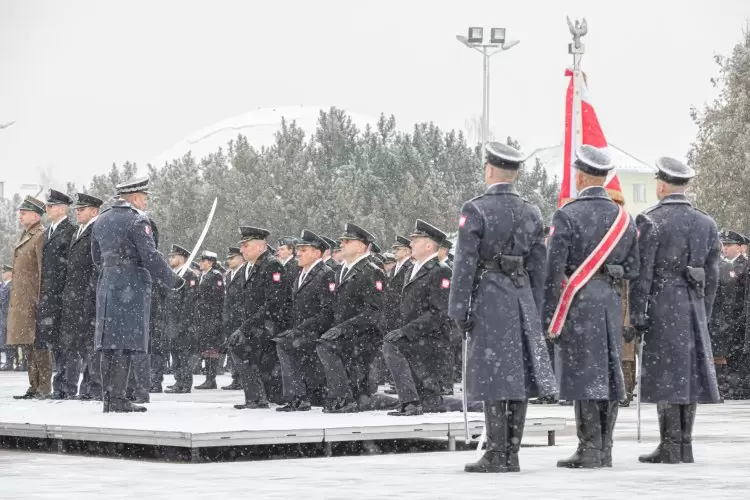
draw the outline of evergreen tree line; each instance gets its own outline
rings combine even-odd
[[[695,168],[697,173],[694,189],[699,206],[715,218],[719,226],[739,231],[750,236],[750,30],[746,29],[741,40],[728,57],[717,55],[715,61],[719,68],[719,75],[711,81],[720,92],[715,100],[701,109],[691,109],[691,115],[699,129],[688,155],[689,164]]]
[[[375,234],[383,250],[391,245],[396,234],[409,234],[417,218],[424,219],[450,233],[456,230],[461,203],[484,192],[482,159],[479,145],[469,146],[462,132],[445,132],[432,123],[417,124],[410,134],[397,131],[394,117],[381,116],[376,125],[359,130],[344,111],[334,108],[320,114],[316,130],[309,136],[294,123],[283,120],[271,147],[254,148],[243,134],[207,157],[199,159],[189,153],[159,167],[150,165],[143,172],[132,162],[112,166],[109,173],[95,176],[83,190],[107,201],[112,198],[115,184],[143,175],[151,177],[149,213],[158,226],[161,251],[173,242],[191,249],[200,234],[214,198],[219,198],[217,211],[203,247],[223,255],[228,246],[236,244],[239,238],[238,227],[246,224],[272,230],[272,237],[295,236],[304,228],[335,238],[342,234],[345,222],[355,222]],[[550,179],[540,163],[523,168],[517,185],[523,197],[539,204],[548,220],[556,207],[559,185],[557,178]],[[75,185],[67,185],[68,193],[76,192]],[[518,147],[516,142],[508,137],[508,143]]]
[[[242,134],[206,158],[198,159],[189,154],[161,166],[148,165],[143,172],[132,162],[112,166],[109,173],[95,176],[83,190],[107,200],[113,196],[115,184],[146,174],[152,178],[152,193],[149,211],[159,227],[162,247],[174,242],[191,248],[200,233],[214,196],[219,198],[219,208],[203,248],[223,252],[238,239],[237,227],[246,224],[272,229],[273,236],[296,235],[304,227],[332,237],[339,236],[346,221],[355,221],[375,234],[382,247],[388,247],[396,234],[408,234],[416,218],[422,218],[449,232],[454,230],[462,202],[484,192],[480,145],[469,145],[462,132],[444,131],[432,123],[417,124],[410,133],[397,131],[395,117],[381,116],[376,125],[359,130],[344,111],[334,108],[320,114],[316,130],[309,136],[294,123],[283,121],[271,147],[254,148]],[[729,57],[714,56],[719,70],[712,82],[720,92],[714,101],[690,113],[699,130],[688,154],[688,162],[699,173],[692,188],[700,207],[714,216],[720,227],[729,227],[750,235],[750,37],[747,29]],[[523,167],[517,184],[521,195],[539,205],[547,221],[556,207],[559,180],[549,178],[539,162]],[[0,201],[0,262],[11,262],[19,227],[16,212],[21,200],[18,195]],[[78,190],[70,183],[65,187],[71,195]],[[508,144],[520,146],[509,137]]]

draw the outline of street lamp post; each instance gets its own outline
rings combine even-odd
[[[488,42],[485,42],[484,33],[485,29],[481,27],[470,27],[468,30],[468,36],[458,35],[455,38],[464,45],[481,53],[483,57],[483,100],[481,120],[481,141],[482,145],[486,144],[489,139],[490,93],[490,71],[489,61],[492,56],[500,52],[508,50],[518,44],[519,40],[514,40],[506,41],[505,34],[505,28],[491,28],[488,30],[490,34]]]

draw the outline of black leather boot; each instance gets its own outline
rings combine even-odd
[[[616,401],[599,401],[601,429],[602,435],[602,440],[601,457],[602,467],[612,467],[612,459],[613,433],[619,410],[620,403]]]
[[[557,467],[566,468],[600,468],[602,465],[601,459],[602,437],[602,431],[598,401],[594,400],[576,400],[574,404],[577,432],[579,443],[576,451],[571,457],[557,461]]]
[[[508,426],[507,401],[484,401],[485,424],[486,430],[486,450],[483,456],[476,462],[465,465],[465,472],[478,473],[487,473],[492,472],[497,473],[504,472],[508,472],[507,462],[508,444]]]
[[[657,406],[657,413],[659,422],[660,434],[660,442],[655,451],[649,454],[639,456],[639,461],[643,463],[679,464],[682,460],[682,447],[681,416],[680,405],[676,405],[667,403],[659,403]]]
[[[522,401],[508,401],[508,451],[506,465],[509,472],[520,472],[519,456],[518,456],[522,440],[528,404],[528,400]]]
[[[100,360],[100,370],[102,378],[102,391],[103,413],[110,413],[110,407],[112,387],[112,375],[111,366],[113,354],[103,349]]]
[[[194,387],[195,389],[206,390],[213,389],[217,389],[216,377],[217,369],[217,362],[218,360],[210,358],[206,358],[206,379],[204,383]]]
[[[697,404],[689,404],[687,405],[680,405],[681,419],[682,442],[681,451],[681,461],[684,463],[694,463],[694,459],[692,445],[692,432],[697,409]]]
[[[109,411],[117,413],[144,412],[148,411],[146,407],[140,406],[134,404],[126,398],[126,394],[130,361],[130,355],[113,355],[110,365],[110,380],[111,378]]]

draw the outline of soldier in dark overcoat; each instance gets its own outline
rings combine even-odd
[[[149,345],[149,326],[152,284],[179,288],[183,283],[156,248],[149,219],[142,211],[146,209],[148,197],[148,178],[119,184],[117,188],[118,199],[95,220],[91,241],[93,261],[100,269],[97,286],[95,344],[97,349],[102,351],[103,412],[121,412],[146,411],[145,407],[134,405],[126,399],[127,381],[131,354],[147,352]]]
[[[77,228],[68,220],[68,210],[73,201],[69,196],[62,192],[51,189],[48,192],[45,207],[49,221],[49,226],[45,232],[40,289],[40,297],[36,313],[36,349],[50,349],[58,370],[52,380],[53,399],[64,399],[66,395],[62,391],[61,382],[65,379],[64,368],[59,362],[64,356],[60,345],[61,323],[63,305],[62,300],[66,279],[68,254],[71,240]]]
[[[387,274],[387,285],[383,295],[383,304],[381,322],[381,328],[383,332],[390,332],[400,326],[400,308],[401,294],[405,283],[410,275],[413,264],[411,260],[411,243],[410,239],[403,236],[397,235],[394,243],[392,249],[396,258],[396,264]]]
[[[417,220],[411,239],[412,253],[415,263],[405,281],[398,308],[400,315],[399,325],[385,334],[382,349],[386,364],[392,375],[399,398],[400,408],[388,414],[398,416],[420,415],[425,410],[435,410],[442,402],[440,381],[442,375],[440,362],[445,351],[449,350],[450,324],[447,312],[452,269],[438,260],[438,248],[446,237],[445,233],[422,220]]]
[[[692,432],[697,403],[715,403],[720,399],[708,326],[719,280],[720,243],[716,224],[710,216],[695,208],[685,195],[689,181],[694,175],[694,170],[675,158],[662,157],[656,160],[658,205],[644,212],[639,221],[641,260],[641,273],[631,290],[631,310],[633,326],[639,330],[644,342],[641,378],[638,394],[643,401],[657,404],[661,443],[653,453],[639,457],[640,462],[655,463],[693,463]]]
[[[290,290],[294,289],[294,284],[297,280],[300,269],[297,263],[296,254],[296,238],[289,236],[281,237],[277,242],[277,257],[284,268],[284,275],[286,282],[286,287]]]
[[[333,322],[333,302],[335,290],[335,273],[322,261],[323,251],[329,246],[324,240],[310,230],[304,230],[296,243],[297,257],[300,268],[296,282],[292,284],[292,311],[290,328],[274,338],[280,363],[285,398],[289,400],[287,405],[279,407],[276,411],[308,411],[312,404],[322,401],[325,380],[320,362],[315,349],[319,337],[330,328]]]
[[[189,266],[183,275],[184,285],[181,289],[167,292],[165,307],[166,325],[166,336],[169,340],[173,362],[175,384],[166,389],[166,393],[190,393],[193,385],[193,368],[200,360],[200,354],[198,344],[198,324],[195,318],[197,309],[199,278],[190,267],[187,261],[191,252],[179,245],[173,244],[169,253],[169,263],[174,272],[180,272],[185,266]]]
[[[74,207],[78,224],[76,231],[71,240],[68,254],[66,278],[62,299],[61,336],[60,351],[62,355],[58,361],[60,368],[60,395],[71,400],[78,393],[78,383],[82,366],[84,375],[81,385],[80,399],[100,399],[102,390],[99,355],[94,349],[94,333],[96,318],[96,283],[98,272],[91,255],[91,236],[93,224],[98,216],[103,200],[84,193],[77,193]]]
[[[217,268],[218,255],[214,252],[204,251],[200,258],[200,262],[202,273],[199,280],[198,299],[196,306],[196,319],[198,331],[198,346],[205,364],[206,379],[203,384],[197,385],[196,389],[217,389],[216,378],[219,359],[219,349],[224,340],[222,321],[225,292],[225,287],[223,275]]]
[[[363,411],[370,408],[371,400],[369,377],[369,368],[382,341],[380,318],[385,277],[384,272],[373,262],[368,250],[374,239],[374,235],[354,224],[348,223],[341,238],[342,254],[345,262],[337,277],[333,327],[323,334],[316,349],[325,370],[328,400],[323,412],[344,413]]]
[[[227,258],[227,262],[229,269],[226,279],[226,290],[223,307],[222,320],[224,342],[242,323],[244,311],[244,299],[243,295],[245,263],[239,247],[230,247]],[[231,368],[232,381],[229,385],[221,387],[224,390],[242,390],[239,373],[237,369],[232,362],[232,358],[230,354],[229,359],[229,364]]]
[[[284,268],[277,258],[271,255],[266,240],[271,231],[250,226],[241,226],[240,231],[241,237],[240,248],[247,263],[244,270],[244,312],[243,321],[239,328],[229,336],[227,343],[233,357],[233,362],[239,371],[245,398],[245,403],[236,405],[236,409],[269,408],[269,399],[274,402],[281,402],[282,396],[280,369],[275,344],[272,340],[278,333],[288,329],[290,321],[291,293],[284,278]]]
[[[560,398],[574,403],[579,442],[576,452],[568,459],[558,461],[558,467],[579,468],[610,467],[613,436],[620,400],[625,399],[625,384],[621,366],[622,316],[621,280],[637,278],[639,266],[636,226],[626,211],[610,198],[603,185],[613,165],[608,155],[598,148],[586,145],[577,148],[575,162],[575,180],[578,197],[555,212],[548,239],[548,254],[544,317],[545,329],[557,343],[560,364],[556,368],[560,381]]]
[[[449,314],[460,330],[468,336],[466,385],[470,401],[484,400],[485,425],[487,430],[487,451],[477,463],[465,465],[466,472],[514,472],[520,470],[518,455],[522,438],[528,398],[555,393],[555,381],[545,343],[540,320],[545,254],[543,243],[543,224],[539,208],[520,197],[514,185],[523,157],[519,151],[500,143],[492,142],[485,147],[485,193],[464,203],[459,220],[458,240],[449,300]]]
[[[163,340],[163,298],[166,291],[165,287],[152,287],[149,323],[149,346],[147,352],[131,354],[130,365],[126,395],[129,400],[136,403],[149,403],[152,386],[152,368],[151,359],[154,348],[161,349]],[[159,233],[158,226],[152,218],[148,217],[154,244],[158,251],[159,245]]]
[[[748,298],[747,289],[750,285],[748,277],[748,261],[740,251],[745,240],[741,234],[730,230],[722,230],[720,234],[723,257],[719,265],[719,284],[709,324],[717,379],[722,396],[727,399],[743,399],[747,396],[744,378],[747,356],[744,352],[745,334],[747,326]]]

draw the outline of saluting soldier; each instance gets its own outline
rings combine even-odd
[[[693,169],[673,158],[661,157],[656,162],[658,204],[645,212],[639,221],[641,261],[641,272],[631,291],[632,324],[639,330],[644,340],[641,382],[638,392],[643,401],[657,404],[660,435],[660,443],[653,453],[638,458],[642,463],[693,463],[692,433],[697,403],[715,403],[720,399],[708,326],[719,280],[720,243],[715,222],[710,216],[692,206],[684,193],[695,174]]]
[[[149,343],[149,326],[152,283],[172,287],[181,287],[183,282],[172,270],[156,248],[149,219],[142,211],[146,209],[148,202],[148,177],[120,184],[116,188],[119,197],[110,208],[102,212],[94,224],[91,241],[93,262],[100,268],[97,286],[96,315],[96,348],[102,351],[101,371],[104,389],[103,396],[103,412],[146,412],[146,407],[133,404],[125,398],[131,354],[147,352]]]
[[[516,472],[520,470],[518,455],[523,435],[528,398],[555,393],[555,381],[544,341],[540,316],[542,302],[545,254],[543,243],[543,223],[539,208],[520,197],[514,185],[524,158],[515,148],[491,141],[485,147],[485,193],[464,203],[459,220],[458,241],[449,298],[449,315],[468,338],[466,381],[469,401],[483,400],[487,441],[486,452],[478,462],[464,466],[466,472]]]
[[[300,269],[299,276],[294,284],[292,318],[291,327],[274,338],[281,368],[284,396],[290,401],[287,405],[278,407],[277,411],[289,412],[310,410],[312,404],[322,400],[325,380],[315,348],[321,335],[329,329],[333,322],[333,304],[335,289],[335,274],[322,260],[323,252],[329,246],[321,237],[308,230],[303,230],[300,239],[296,241],[297,259]]]
[[[206,379],[203,384],[197,385],[194,389],[217,389],[216,378],[218,368],[219,354],[218,350],[223,341],[222,319],[224,299],[225,299],[224,282],[222,274],[217,268],[217,253],[205,250],[200,257],[200,264],[202,273],[199,280],[198,299],[196,306],[196,319],[198,330],[198,347],[205,364]]]
[[[92,225],[98,217],[103,200],[84,193],[77,193],[74,204],[78,227],[71,240],[68,254],[66,278],[62,299],[61,336],[60,380],[61,393],[68,399],[74,398],[78,392],[78,385],[81,369],[83,365],[83,379],[81,383],[79,400],[101,399],[102,390],[99,355],[94,349],[94,334],[96,319],[96,283],[98,272],[92,258],[91,249]]]
[[[239,328],[229,336],[227,343],[232,353],[234,366],[239,370],[245,397],[245,403],[236,405],[235,409],[256,409],[269,407],[269,398],[277,403],[281,396],[281,386],[275,342],[271,341],[278,333],[288,329],[289,321],[291,294],[284,279],[284,268],[278,259],[269,251],[266,239],[270,234],[268,230],[244,225],[240,229],[241,239],[240,248],[247,263],[244,270],[244,319]]]
[[[337,277],[333,327],[323,334],[316,349],[324,368],[326,377],[328,402],[323,411],[329,413],[347,413],[367,410],[370,406],[369,367],[381,342],[381,333],[379,322],[385,276],[382,270],[372,262],[368,249],[375,239],[371,233],[349,222],[341,238],[342,256],[345,262]]]
[[[227,258],[227,262],[229,269],[226,279],[226,292],[224,300],[222,320],[225,341],[243,322],[244,304],[243,290],[244,282],[244,272],[246,264],[239,247],[229,247],[229,252]],[[229,364],[231,368],[232,381],[229,385],[221,387],[224,390],[239,390],[243,388],[240,382],[239,371],[232,361],[231,354],[229,357]]]
[[[555,211],[549,235],[544,321],[549,337],[556,341],[560,354],[560,365],[556,367],[560,378],[560,399],[574,402],[577,430],[579,442],[576,452],[568,459],[558,461],[557,467],[576,468],[612,467],[613,434],[620,402],[625,398],[625,387],[621,364],[622,328],[622,300],[620,296],[621,281],[637,278],[639,267],[636,227],[628,213],[611,199],[603,186],[613,165],[608,155],[596,147],[584,145],[577,148],[575,162],[575,183],[579,197]]]
[[[438,250],[447,235],[437,228],[421,220],[417,220],[411,238],[411,246],[414,265],[404,284],[399,306],[400,318],[398,327],[385,334],[382,349],[386,364],[392,374],[401,407],[388,415],[400,416],[419,415],[425,411],[434,411],[441,405],[440,364],[444,351],[449,349],[450,324],[447,313],[451,274],[451,269],[439,261]]]
[[[52,381],[53,399],[64,399],[68,395],[64,393],[60,383],[65,379],[64,368],[59,362],[64,357],[60,343],[63,291],[66,279],[68,254],[71,240],[77,228],[68,220],[68,210],[73,201],[69,196],[62,192],[51,189],[48,191],[45,208],[50,224],[45,233],[39,303],[37,309],[36,324],[36,349],[41,350],[48,349],[52,351],[54,361],[57,366],[57,371]]]
[[[13,396],[17,399],[45,398],[50,394],[50,380],[52,368],[51,355],[48,349],[36,349],[34,345],[36,332],[36,313],[39,300],[45,229],[41,222],[41,217],[45,212],[44,203],[31,196],[26,196],[18,210],[19,221],[23,229],[15,245],[13,263],[15,275],[11,289],[8,315],[7,336],[8,345],[21,347],[28,367],[29,389],[22,395]]]
[[[723,257],[719,265],[719,284],[709,324],[715,365],[720,392],[726,399],[739,399],[746,397],[743,377],[746,371],[745,367],[746,357],[744,353],[745,335],[747,324],[746,311],[748,311],[747,304],[748,275],[747,259],[741,254],[744,237],[735,231],[723,230],[720,234]]]
[[[193,368],[201,360],[198,345],[198,324],[195,318],[199,293],[199,278],[189,266],[187,260],[191,253],[180,245],[173,244],[169,254],[169,264],[176,274],[188,264],[188,268],[183,275],[184,286],[167,294],[166,303],[166,335],[170,342],[172,353],[175,384],[166,389],[166,393],[190,393],[193,386]]]

